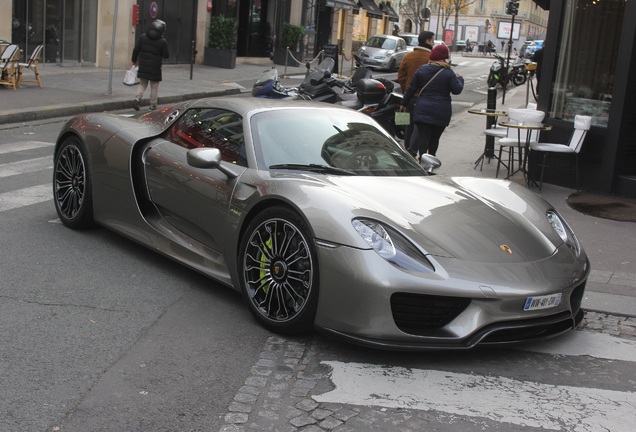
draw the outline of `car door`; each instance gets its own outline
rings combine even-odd
[[[161,140],[157,140],[147,152],[145,156],[145,166],[146,180],[150,198],[165,221],[182,233],[217,251],[222,250],[227,232],[227,218],[229,206],[236,179],[230,179],[218,169],[194,168],[187,163],[187,152],[193,148],[207,147],[218,148],[221,152],[224,163],[232,163],[235,168],[243,167],[247,168],[241,116],[231,111],[209,108],[199,108],[186,111],[164,134]]]

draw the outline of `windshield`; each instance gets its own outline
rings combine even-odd
[[[366,46],[374,48],[379,48],[389,50],[394,50],[396,47],[396,40],[392,39],[376,37],[372,37],[367,41]]]
[[[288,170],[293,169],[335,174],[340,170],[348,175],[383,176],[419,176],[427,174],[417,161],[388,136],[367,116],[353,111],[316,108],[295,108],[261,112],[251,117],[251,132],[259,168],[269,170],[283,169]],[[324,170],[331,166],[336,170]]]
[[[400,36],[404,39],[408,46],[409,46],[413,47],[418,46],[419,43],[418,36]]]

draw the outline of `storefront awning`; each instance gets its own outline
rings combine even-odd
[[[370,18],[381,19],[383,15],[382,12],[377,5],[374,0],[359,0],[359,5],[365,10],[367,14]]]
[[[397,22],[399,21],[399,17],[389,2],[382,2],[384,3],[380,3],[380,8],[388,18],[390,22]]]
[[[359,6],[356,4],[354,0],[325,0],[325,5],[326,7],[330,7],[335,9],[354,10],[358,10]]]

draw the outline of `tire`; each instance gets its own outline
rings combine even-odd
[[[392,72],[396,70],[396,60],[394,59],[392,59],[389,64],[389,66],[387,70],[390,72]]]
[[[511,79],[512,81],[515,86],[519,86],[525,84],[527,79],[526,80],[526,76],[522,74],[516,74],[511,77]]]
[[[70,228],[79,229],[88,228],[94,226],[92,197],[92,190],[90,172],[84,147],[80,140],[73,136],[64,139],[57,151],[54,158],[53,187],[54,204],[58,215],[63,224]]]
[[[266,209],[256,216],[249,224],[243,236],[239,253],[239,275],[241,291],[250,311],[264,327],[274,332],[287,335],[307,333],[313,328],[318,302],[318,263],[314,243],[304,222],[295,212],[285,207],[276,206]]]

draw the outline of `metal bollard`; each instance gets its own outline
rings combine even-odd
[[[487,101],[487,109],[495,110],[496,108],[497,89],[494,87],[488,88]],[[494,144],[495,136],[486,135],[486,147],[485,156],[490,159],[494,158]],[[493,128],[496,124],[497,118],[494,116],[486,116],[486,125],[488,129]]]

